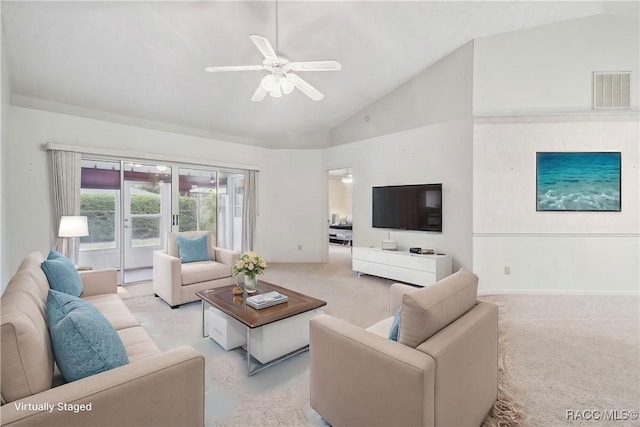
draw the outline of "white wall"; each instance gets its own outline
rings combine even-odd
[[[474,113],[476,117],[473,133],[474,146],[473,269],[481,277],[480,288],[484,290],[624,293],[637,292],[640,284],[640,170],[639,161],[640,129],[638,119],[638,86],[639,56],[638,17],[618,18],[606,14],[592,17],[484,38],[475,41],[474,66]],[[622,151],[622,212],[536,212],[536,151]],[[605,113],[591,112],[591,75],[592,71],[632,71],[632,110]],[[505,275],[505,267],[509,267],[511,274]]]
[[[200,159],[204,162],[218,164],[248,165],[260,169],[259,196],[259,214],[255,247],[269,260],[302,260],[320,263],[322,240],[312,241],[318,235],[324,216],[314,195],[322,185],[317,183],[323,176],[321,169],[322,152],[315,150],[272,150],[251,146],[208,139],[66,115],[12,106],[9,110],[10,127],[8,156],[3,176],[21,184],[9,187],[4,201],[11,209],[4,209],[9,227],[3,239],[11,242],[11,250],[6,258],[11,276],[24,255],[33,250],[47,252],[50,246],[50,199],[47,155],[42,145],[49,142],[110,149],[124,152],[149,153],[150,158],[156,156]],[[302,240],[296,235],[280,234],[276,240],[269,232],[263,235],[261,230],[295,224],[295,231],[306,237]],[[302,203],[293,203],[289,197],[298,197]],[[303,244],[303,250],[297,251],[297,244]],[[305,188],[307,182],[313,187]]]
[[[269,167],[260,173],[259,186],[261,194],[257,227],[259,239],[255,249],[269,255],[266,262],[321,262],[327,237],[326,218],[326,198],[322,196],[323,192],[325,176],[322,169],[322,150],[271,150],[266,153]]]
[[[474,269],[481,278],[481,289],[499,289],[573,291],[571,290],[618,292],[638,290],[640,257],[640,144],[638,120],[621,120],[597,121],[590,120],[576,122],[476,123],[474,129]],[[622,151],[622,212],[536,212],[536,155],[537,151]],[[511,274],[505,275],[504,266],[510,266]]]
[[[455,119],[470,117],[472,112],[473,54],[473,42],[469,42],[414,77],[410,80],[331,130],[331,146],[394,133]]]
[[[640,60],[638,16],[620,17],[605,14],[482,38],[475,40],[473,98],[474,116],[591,112],[592,82],[592,71],[632,71],[631,105],[637,112],[639,103],[638,79]]]
[[[0,54],[1,58],[0,81],[0,111],[1,115],[0,122],[0,285],[1,283],[0,293],[2,293],[10,277],[10,269],[7,255],[9,244],[9,239],[7,238],[8,222],[5,210],[8,205],[6,199],[6,191],[7,181],[4,175],[6,169],[5,165],[7,157],[8,143],[7,139],[8,131],[8,111],[10,103],[11,90],[8,66],[6,56],[4,29],[2,23],[0,23]],[[0,1],[0,16],[2,4]]]
[[[354,246],[380,246],[383,239],[391,238],[397,242],[399,250],[407,250],[411,247],[433,248],[453,256],[454,269],[472,266],[472,149],[472,120],[468,118],[427,126],[330,148],[326,150],[325,170],[335,169],[347,164],[353,169],[353,220]],[[383,185],[420,184],[426,183],[443,183],[443,233],[372,229],[372,187]]]
[[[472,140],[473,136],[472,101],[473,42],[469,42],[419,74],[411,80],[332,130],[333,147],[326,149],[324,170],[351,167],[353,174],[353,246],[380,246],[383,239],[396,240],[399,250],[407,250],[411,247],[432,248],[452,256],[454,270],[460,267],[472,268]],[[375,229],[372,226],[372,186],[420,184],[443,183],[443,233]]]

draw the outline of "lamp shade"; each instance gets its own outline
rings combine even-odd
[[[60,222],[58,237],[81,237],[89,235],[88,230],[88,224],[86,216],[62,216]]]

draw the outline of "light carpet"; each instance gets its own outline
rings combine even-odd
[[[498,402],[485,422],[484,427],[608,425],[602,423],[567,421],[565,411],[585,409],[639,409],[640,393],[637,385],[640,380],[638,313],[638,297],[562,296],[520,296],[496,295],[481,298],[497,302],[500,312],[500,388]],[[214,342],[201,336],[201,304],[197,301],[172,310],[161,300],[153,297],[151,284],[122,287],[118,292],[139,321],[163,351],[182,345],[192,345],[206,357],[205,404],[205,425],[213,426],[327,426],[325,422],[309,405],[309,353],[304,353],[247,378],[246,355],[242,349],[227,352]],[[264,279],[327,301],[326,312],[360,326],[367,326],[388,315],[388,291],[391,281],[368,276],[357,277],[351,270],[349,247],[332,247],[329,264],[271,264],[265,272]]]

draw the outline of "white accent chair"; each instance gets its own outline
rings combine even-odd
[[[238,282],[237,276],[232,276],[232,267],[240,256],[239,252],[213,246],[214,237],[212,232],[204,231],[190,231],[186,232],[167,232],[167,246],[166,251],[155,251],[153,255],[153,287],[155,295],[161,298],[173,308],[182,304],[198,300],[195,292],[234,284]],[[181,262],[177,240],[178,235],[191,240],[204,234],[208,234],[207,241],[210,260],[186,263]]]

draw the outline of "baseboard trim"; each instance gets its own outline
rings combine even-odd
[[[507,294],[512,295],[582,295],[605,296],[640,296],[640,290],[632,291],[634,290],[568,290],[546,289],[489,289],[485,290],[478,290],[478,296],[505,295]]]

